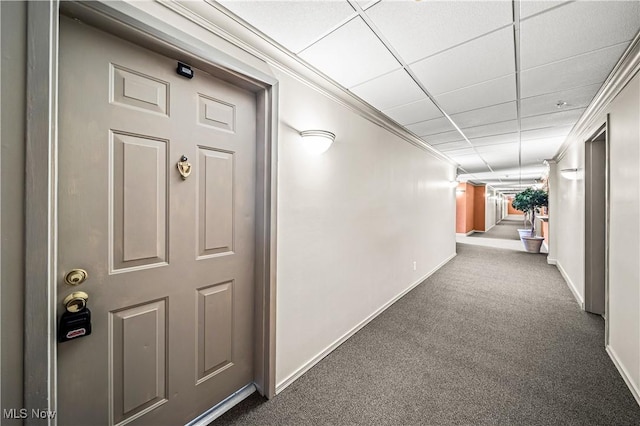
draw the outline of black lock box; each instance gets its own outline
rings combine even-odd
[[[77,312],[64,312],[60,320],[60,324],[58,332],[59,334],[59,342],[64,342],[91,334],[91,312],[87,307]]]

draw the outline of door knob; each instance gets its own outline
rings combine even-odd
[[[84,292],[78,291],[79,292],[74,292],[70,294],[63,300],[63,304],[68,312],[72,313],[82,311],[86,307],[88,298],[88,294]]]
[[[68,285],[75,286],[82,284],[88,277],[87,271],[83,269],[73,269],[65,275],[65,281]]]

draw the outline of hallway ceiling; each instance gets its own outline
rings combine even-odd
[[[542,161],[553,157],[612,69],[640,28],[640,1],[442,1],[416,0],[376,1],[260,1],[220,0],[221,4],[281,47],[294,54],[458,163],[462,179],[486,183],[504,192],[512,192],[539,179],[546,169]]]

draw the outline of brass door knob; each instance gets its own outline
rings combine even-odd
[[[88,298],[88,294],[84,292],[78,291],[79,292],[74,292],[70,294],[63,300],[63,304],[68,312],[77,312],[82,310],[86,307]]]
[[[68,285],[75,286],[82,284],[88,277],[87,271],[83,269],[73,269],[65,275],[65,281]]]

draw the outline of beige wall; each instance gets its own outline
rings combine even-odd
[[[23,318],[23,277],[24,263],[23,259],[24,175],[24,137],[26,54],[26,4],[21,2],[9,2],[1,1],[0,5],[1,25],[1,121],[0,125],[1,157],[0,175],[1,187],[1,253],[0,321],[1,331],[1,381],[1,409],[22,408],[23,370],[22,354],[23,334],[22,330]],[[19,424],[19,420],[4,420],[0,422],[4,425]]]
[[[402,140],[283,73],[277,73],[281,86],[279,157],[278,246],[277,382],[281,383],[313,362],[337,341],[388,302],[435,269],[455,253],[455,190],[448,182],[455,179],[453,166]],[[315,128],[326,129],[336,133],[336,141],[329,151],[319,156],[308,155],[301,146],[298,131]]]
[[[558,163],[557,169],[577,168],[584,169],[584,141],[604,123],[608,112],[610,120],[609,135],[610,151],[610,225],[609,248],[609,305],[608,316],[610,335],[609,350],[635,388],[636,394],[640,394],[640,265],[640,191],[640,76],[636,75],[632,81],[621,91],[601,115],[597,117],[591,128],[578,139],[574,140],[565,155]],[[579,299],[584,300],[584,181],[581,174],[577,180],[570,180],[557,175],[553,206],[550,212],[554,221],[554,232],[551,236],[555,241],[557,264],[577,293]]]

